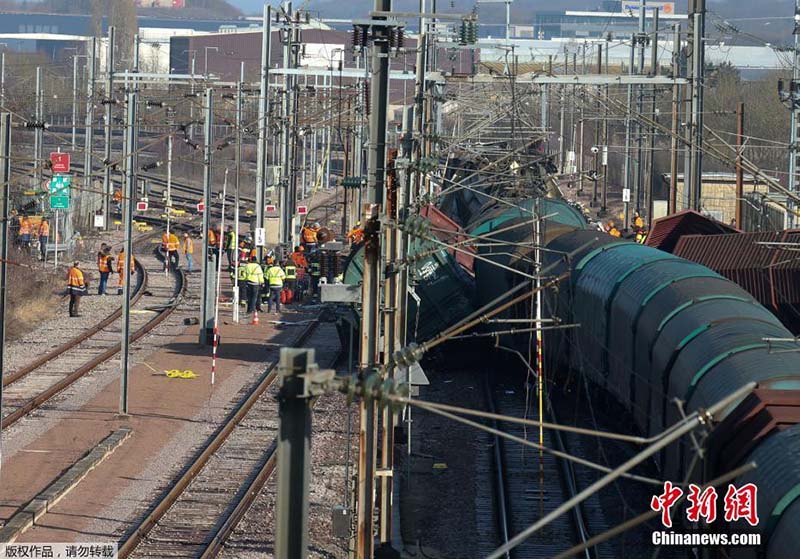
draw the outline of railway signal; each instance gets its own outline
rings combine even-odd
[[[203,212],[204,212],[205,208],[205,205],[203,201],[200,202],[196,204],[197,210],[198,213]]]
[[[308,207],[306,206],[297,206],[297,214],[300,215],[307,215],[308,213]]]
[[[148,202],[145,200],[137,202],[137,203],[136,207],[137,211],[147,211],[148,209]]]

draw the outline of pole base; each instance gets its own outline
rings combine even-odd
[[[401,555],[399,551],[395,550],[390,544],[384,543],[377,548],[374,553],[374,559],[401,559]]]
[[[126,413],[118,413],[114,415],[114,419],[117,420],[121,420],[126,421],[131,419],[131,415]]]

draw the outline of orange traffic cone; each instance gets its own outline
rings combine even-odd
[[[258,312],[259,311],[255,310],[251,321],[251,325],[259,325],[259,321]]]

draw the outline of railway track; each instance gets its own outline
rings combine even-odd
[[[138,557],[189,557],[206,559],[216,557],[275,469],[278,420],[274,395],[277,391],[278,365],[273,362],[241,402],[230,412],[226,421],[186,468],[180,477],[151,509],[120,546],[119,558]],[[317,348],[317,360],[321,367],[332,367],[338,354],[338,338],[313,321],[289,345]],[[331,339],[335,340],[336,347],[331,347]]]
[[[509,539],[552,511],[586,485],[580,474],[573,469],[571,463],[547,453],[540,455],[538,451],[495,436],[492,447],[492,482],[494,489],[495,518],[499,543],[507,543]],[[538,559],[553,556],[589,539],[590,535],[583,508],[576,508],[571,514],[561,516],[505,556],[510,559]],[[526,416],[526,394],[517,384],[510,385],[492,384],[486,380],[484,389],[489,412],[518,417]],[[517,424],[498,421],[494,427],[518,437],[537,442],[539,437],[538,429]],[[558,433],[544,430],[544,446],[565,451],[564,441]],[[586,559],[596,559],[595,551],[591,549],[580,556]],[[531,395],[536,390],[531,386]]]
[[[24,367],[4,377],[4,406],[1,426],[5,429],[39,408],[49,400],[100,365],[117,355],[120,350],[121,328],[121,308],[100,322]],[[136,293],[132,299],[130,322],[131,342],[135,342],[162,322],[174,311],[179,296],[184,293],[186,282],[182,271],[173,272],[165,277],[161,262],[147,252],[137,256],[138,277]]]

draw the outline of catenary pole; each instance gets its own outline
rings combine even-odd
[[[105,137],[103,195],[104,230],[109,231],[111,219],[110,220],[112,194],[111,175],[112,142],[113,94],[113,83],[115,47],[115,26],[109,26],[108,31],[108,40],[106,60],[106,90],[105,94],[106,98],[105,123]]]
[[[93,163],[94,119],[95,71],[96,73],[96,38],[92,38],[89,44],[88,69],[87,92],[85,122],[84,155],[84,192],[83,196],[88,196],[92,191]],[[94,225],[91,222],[83,225],[87,227]],[[91,221],[92,217],[90,214],[89,218]]]
[[[203,249],[200,261],[202,262],[201,301],[200,344],[208,345],[213,342],[211,334],[213,327],[212,305],[214,297],[214,282],[213,277],[216,260],[209,256],[209,233],[211,228],[210,215],[210,210],[212,203],[213,157],[212,152],[213,130],[213,88],[207,88],[205,92],[204,155],[204,189],[203,230]],[[216,258],[222,256],[217,254]]]
[[[10,215],[11,143],[11,113],[5,112],[0,114],[0,184],[3,194],[0,200],[0,217],[2,221],[0,225],[0,417],[2,416],[3,406],[3,382],[5,370],[5,343],[8,275],[7,271],[10,235],[9,225]],[[0,463],[2,463],[2,445],[0,440]]]
[[[369,122],[368,179],[362,211],[365,235],[360,356],[361,374],[365,379],[378,364],[378,351],[380,334],[381,270],[381,243],[380,218],[385,209],[386,148],[389,74],[389,28],[380,24],[373,27],[371,90],[370,95],[371,112]],[[357,500],[356,559],[372,559],[374,546],[373,529],[377,427],[376,405],[374,401],[367,402],[362,399],[360,403],[358,482]],[[375,0],[375,12],[389,12],[392,8],[392,0]],[[372,19],[378,24],[386,16]]]
[[[123,200],[125,210],[124,223],[125,239],[125,256],[127,260],[124,264],[123,273],[127,276],[124,282],[122,312],[121,369],[119,413],[122,417],[128,415],[129,377],[130,311],[131,283],[129,275],[130,271],[130,263],[133,252],[132,225],[133,219],[133,203],[135,195],[136,179],[136,167],[134,154],[136,150],[135,141],[135,133],[137,113],[137,94],[134,90],[127,94],[127,107],[126,130],[128,152],[123,155],[128,159],[125,187],[125,193]]]
[[[271,62],[271,27],[272,7],[265,3],[263,11],[263,25],[261,63],[259,104],[258,110],[259,128],[257,157],[256,186],[256,206],[255,211],[256,215],[255,228],[264,228],[264,216],[267,181],[267,162],[269,119],[269,71]],[[257,258],[260,263],[263,258],[264,247],[260,245],[257,249]],[[256,234],[252,231],[253,240]]]

